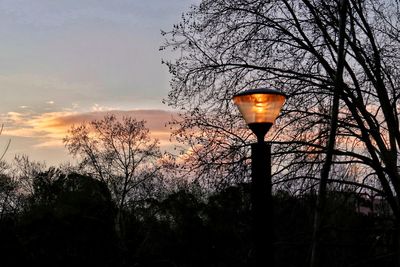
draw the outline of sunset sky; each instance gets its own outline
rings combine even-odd
[[[103,0],[0,0],[0,35],[3,39],[0,43],[0,89],[1,95],[0,116],[4,129],[0,139],[0,148],[4,147],[11,138],[11,144],[5,159],[11,159],[16,154],[27,154],[33,160],[46,161],[50,166],[70,159],[61,140],[66,135],[66,131],[71,125],[96,118],[100,118],[106,113],[112,111],[146,120],[150,129],[161,141],[161,146],[168,146],[168,134],[164,124],[171,116],[171,111],[161,103],[169,89],[169,75],[166,67],[161,64],[161,59],[170,56],[157,50],[163,41],[160,30],[170,30],[173,24],[179,22],[182,12],[186,11],[197,0]]]

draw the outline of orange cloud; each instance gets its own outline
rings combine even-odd
[[[172,112],[161,110],[133,110],[129,111],[113,110],[108,111],[97,111],[84,113],[72,112],[52,112],[35,115],[25,113],[9,112],[5,117],[5,122],[3,134],[4,136],[28,137],[37,139],[39,143],[36,147],[56,147],[63,146],[62,139],[66,136],[69,129],[74,125],[101,119],[107,114],[113,114],[118,117],[129,116],[137,119],[146,121],[146,127],[149,129],[152,136],[160,140],[160,146],[166,146],[171,145],[170,139],[170,131],[165,125],[170,121],[175,114]]]

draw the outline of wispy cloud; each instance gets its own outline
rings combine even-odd
[[[69,82],[55,76],[38,75],[28,74],[8,74],[6,75],[0,75],[0,85],[2,98],[7,100],[0,106],[0,112],[7,112],[14,109],[16,107],[33,110],[39,112],[47,107],[57,108],[55,106],[65,106],[72,102],[76,103],[83,102],[87,104],[92,103],[99,100],[100,96],[98,96],[101,89],[96,85],[89,82]]]
[[[53,112],[38,114],[15,112],[9,112],[1,117],[5,122],[3,135],[11,137],[23,137],[36,139],[38,142],[34,147],[58,147],[63,146],[62,140],[67,134],[69,129],[74,125],[101,119],[107,114],[113,114],[118,117],[129,116],[133,117],[139,120],[146,120],[146,125],[150,130],[152,136],[160,140],[161,146],[167,146],[172,144],[169,140],[170,134],[169,129],[165,126],[171,119],[174,114],[168,111],[158,110],[133,110],[129,111],[113,110],[100,110],[96,111],[83,113],[63,111],[65,112]]]
[[[108,112],[116,109],[114,108],[100,105],[96,103],[92,106],[92,109],[91,107],[92,112],[104,112],[104,111]]]

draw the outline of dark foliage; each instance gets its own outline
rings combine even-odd
[[[249,257],[252,253],[251,226],[250,186],[246,184],[229,187],[220,192],[205,197],[188,188],[169,193],[162,199],[148,199],[130,209],[124,210],[124,222],[127,227],[124,236],[118,236],[115,229],[116,217],[116,209],[109,191],[104,183],[89,177],[76,174],[64,175],[52,170],[34,177],[35,192],[24,201],[24,206],[18,213],[6,213],[0,222],[0,232],[1,236],[0,255],[3,266],[135,266],[140,267],[163,266],[213,266],[217,267],[234,266],[249,266]],[[365,214],[358,211],[361,202],[364,207],[372,203],[352,192],[331,192],[328,196],[321,251],[324,266],[393,266],[393,223],[389,215],[376,210],[374,214]],[[283,191],[275,192],[274,200],[275,208],[274,214],[275,246],[277,266],[307,266],[312,234],[312,217],[316,195],[293,196]]]
[[[27,201],[28,205],[17,217],[11,218],[7,221],[2,221],[1,228],[6,234],[9,241],[6,248],[0,252],[6,257],[13,256],[8,262],[9,266],[22,266],[28,263],[35,266],[93,266],[112,266],[117,259],[117,244],[114,233],[114,205],[107,187],[102,183],[89,177],[77,174],[61,175],[51,171],[38,175],[34,182],[35,193]]]

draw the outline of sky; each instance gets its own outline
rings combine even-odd
[[[169,76],[167,68],[161,64],[161,58],[171,56],[157,50],[164,41],[159,31],[171,29],[173,24],[180,21],[181,15],[197,0],[33,0],[0,0],[0,122],[4,126],[0,139],[0,149],[7,145],[8,140],[12,141],[4,159],[9,160],[16,154],[24,154],[37,161],[45,161],[50,165],[56,165],[71,159],[61,140],[72,125],[93,119],[98,119],[110,112],[134,116],[138,119],[146,119],[148,127],[155,137],[159,138],[162,146],[168,146],[169,135],[165,123],[174,113],[161,103],[169,89]]]

